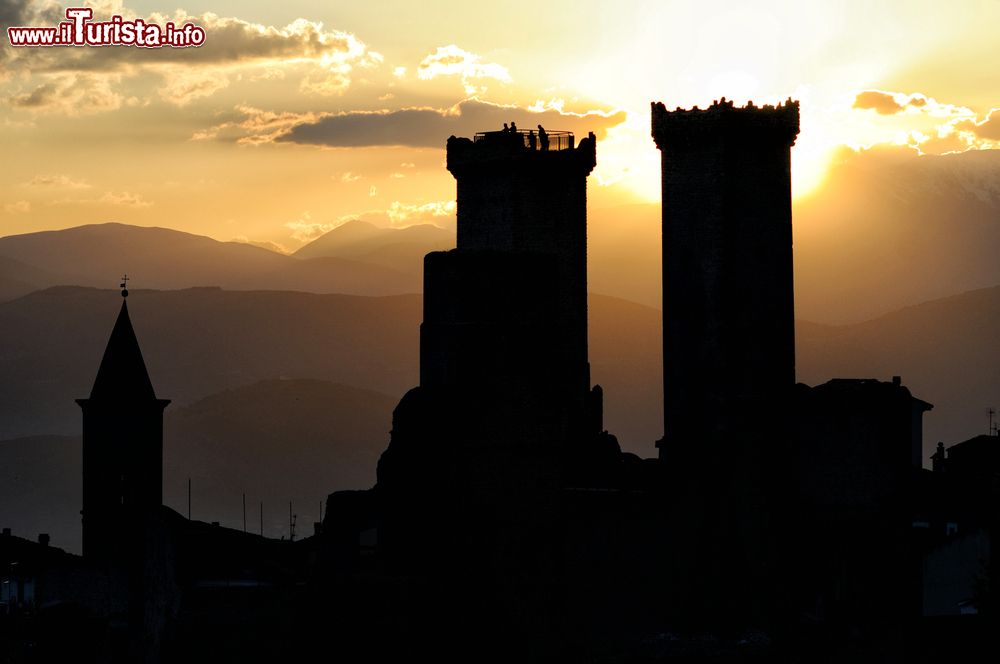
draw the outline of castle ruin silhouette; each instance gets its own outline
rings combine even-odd
[[[238,639],[263,643],[270,625],[253,612],[273,601],[275,594],[233,594],[207,609],[200,588],[217,569],[272,569],[296,624],[321,637],[324,652],[348,660],[376,662],[430,654],[438,661],[632,661],[814,661],[832,647],[871,639],[895,653],[906,652],[907,628],[920,613],[920,558],[909,537],[912,480],[920,471],[921,416],[932,406],[912,396],[900,380],[840,379],[815,387],[796,384],[789,153],[799,131],[799,103],[739,108],[724,99],[703,110],[652,106],[652,136],[661,152],[663,202],[664,432],[657,459],[626,454],[603,424],[603,390],[591,384],[587,342],[587,178],[596,163],[596,137],[548,131],[542,150],[534,134],[508,130],[447,139],[447,166],[457,186],[457,248],[425,256],[424,318],[420,330],[420,382],[399,401],[374,488],[330,494],[321,533],[295,546],[188,521],[161,506],[163,400],[155,398],[124,301],[89,399],[79,400],[84,416],[84,555],[91,563],[125,569],[132,642],[164,634],[171,618],[183,627],[173,655],[196,652],[199,620],[224,630],[236,604],[251,607]],[[965,447],[946,461],[960,469]],[[935,466],[948,467],[942,450]]]

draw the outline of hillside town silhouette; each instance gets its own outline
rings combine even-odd
[[[662,158],[663,434],[645,459],[623,451],[603,420],[603,388],[591,382],[588,348],[587,179],[597,162],[597,138],[553,130],[509,128],[447,139],[447,168],[457,182],[457,247],[425,256],[419,383],[399,400],[373,488],[331,493],[311,537],[278,540],[191,519],[163,505],[163,412],[170,402],[157,396],[130,319],[127,286],[89,397],[80,399],[83,438],[82,557],[5,532],[0,540],[0,643],[8,661],[140,662],[283,661],[316,656],[332,661],[643,662],[953,662],[995,644],[1000,437],[982,436],[934,452],[931,470],[922,469],[922,416],[933,406],[911,394],[899,378],[839,378],[814,387],[796,383],[790,153],[799,131],[799,102],[738,107],[724,98],[703,109],[651,107],[651,134]]]

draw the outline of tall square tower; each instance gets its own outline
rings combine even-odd
[[[652,103],[652,134],[662,158],[662,203],[665,437],[659,444],[661,458],[668,458],[678,446],[741,437],[758,422],[773,420],[776,398],[794,386],[795,371],[790,152],[799,130],[799,104],[791,100],[779,105],[736,107],[724,98],[708,108],[668,111],[662,103]]]

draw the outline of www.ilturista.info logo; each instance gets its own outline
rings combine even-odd
[[[7,27],[7,33],[11,45],[17,47],[84,46],[133,46],[145,48],[171,48],[198,47],[204,44],[206,36],[204,28],[188,22],[181,27],[169,22],[162,26],[146,22],[139,18],[129,21],[118,15],[114,15],[107,21],[92,22],[93,12],[92,8],[66,8],[66,20],[53,27]]]

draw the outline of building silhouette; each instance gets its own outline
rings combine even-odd
[[[457,248],[425,257],[424,318],[420,332],[420,385],[405,395],[394,412],[391,440],[379,463],[376,492],[381,510],[380,550],[399,567],[410,569],[436,563],[450,568],[474,565],[508,568],[542,548],[556,517],[554,495],[565,482],[567,458],[597,444],[602,434],[600,389],[591,390],[587,350],[586,179],[597,161],[593,134],[577,143],[567,133],[548,150],[533,149],[524,132],[479,133],[474,139],[449,137],[446,162],[457,183]],[[424,543],[428,538],[443,543],[428,562]]]
[[[783,619],[792,585],[787,573],[792,555],[782,523],[792,522],[793,466],[792,396],[795,382],[792,260],[790,150],[799,131],[798,103],[791,100],[777,107],[738,107],[723,98],[708,108],[669,111],[660,103],[652,103],[652,136],[661,153],[663,272],[664,437],[657,444],[665,482],[672,494],[670,517],[677,531],[686,533],[683,543],[674,545],[666,558],[670,592],[681,600],[675,618],[708,624],[774,625]]]
[[[949,446],[940,441],[932,458],[932,470],[919,471],[913,498],[913,547],[922,558],[922,614],[944,621],[960,616],[981,616],[995,621],[997,609],[997,584],[1000,577],[1000,547],[997,540],[1000,527],[1000,437],[993,431]]]
[[[72,568],[76,595],[99,599],[106,578],[111,600],[76,613],[106,631],[119,650],[98,661],[267,661],[302,658],[318,644],[326,655],[348,661],[392,661],[423,656],[439,661],[936,661],[953,647],[947,629],[919,631],[928,610],[957,614],[988,606],[995,581],[968,578],[963,565],[985,554],[984,570],[996,574],[996,552],[987,551],[997,524],[998,437],[979,437],[934,454],[934,472],[921,470],[922,417],[932,406],[913,396],[900,380],[836,379],[815,387],[795,383],[789,158],[798,129],[798,103],[738,108],[724,99],[707,109],[671,110],[653,103],[652,134],[662,154],[664,283],[664,434],[655,460],[624,453],[602,423],[603,390],[590,382],[587,341],[586,180],[596,162],[596,137],[542,130],[489,132],[447,141],[447,166],[457,181],[458,247],[425,257],[424,319],[420,329],[420,383],[401,397],[372,489],[331,493],[322,527],[301,542],[278,541],[187,519],[161,505],[163,401],[154,392],[124,300],[83,412],[84,558],[65,558],[43,545],[0,537],[0,561],[26,550],[39,564],[27,568],[36,587],[62,588],[50,580]]]
[[[799,131],[799,104],[791,100],[778,106],[738,108],[724,98],[708,108],[668,111],[662,103],[652,103],[652,136],[661,153],[663,272],[664,439],[659,446],[661,458],[668,459],[672,450],[719,440],[740,440],[761,421],[770,429],[780,399],[786,398],[795,381],[795,370],[790,151]]]
[[[89,558],[99,558],[119,562],[143,539],[138,534],[157,520],[162,503],[163,447],[163,410],[171,401],[156,398],[128,312],[127,291],[123,291],[122,305],[105,350],[89,398],[76,400],[83,412],[83,554]]]

